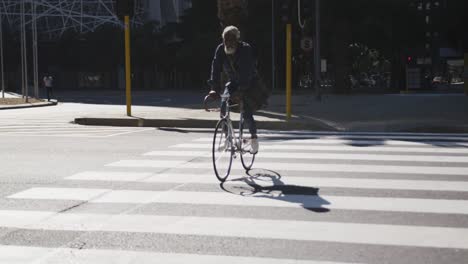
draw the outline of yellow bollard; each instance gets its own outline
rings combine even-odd
[[[131,76],[130,45],[130,25],[129,20],[130,20],[128,15],[127,14],[124,18],[125,28],[125,59],[126,81],[126,98],[127,116],[131,116]]]
[[[291,117],[291,101],[292,79],[292,25],[287,23],[286,28],[286,114],[288,121]]]

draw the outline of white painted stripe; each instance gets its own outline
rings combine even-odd
[[[134,127],[117,127],[95,126],[86,126],[73,124],[53,125],[54,126],[46,125],[39,124],[37,125],[16,125],[4,126],[0,126],[0,130],[9,130],[13,129],[20,130],[26,130],[24,131],[39,129],[50,130],[59,129],[57,130],[66,129],[76,129],[81,130],[79,129],[104,130],[108,131],[121,130],[131,130],[146,129],[148,128]]]
[[[468,156],[433,156],[411,155],[395,155],[373,154],[351,154],[331,153],[291,152],[285,153],[267,150],[260,153],[262,158],[281,159],[308,159],[331,160],[361,160],[384,161],[401,161],[424,162],[449,162],[468,163]],[[176,151],[178,150],[170,151],[163,151],[154,151],[143,154],[146,156],[157,156],[180,157],[211,157],[211,152],[203,151]]]
[[[0,126],[0,131],[8,131],[12,130],[27,131],[32,131],[40,129],[41,130],[47,131],[62,130],[66,129],[87,130],[92,130],[107,131],[132,130],[133,128],[114,127],[108,128],[110,127],[96,127],[94,126],[90,127],[77,125],[59,126],[43,126],[37,125],[39,126],[31,126],[25,127],[21,126],[1,127]],[[137,129],[142,129],[140,128],[134,128]]]
[[[142,204],[156,202],[160,196],[164,196],[166,192],[152,191],[126,190],[116,190],[108,193],[102,197],[93,200],[87,201],[90,203],[127,203]]]
[[[464,228],[434,227],[372,224],[342,223],[305,221],[250,219],[234,218],[171,216],[134,215],[78,214],[57,214],[41,222],[26,226],[13,222],[10,218],[16,218],[15,212],[9,211],[10,215],[0,212],[4,217],[0,218],[0,226],[16,228],[51,230],[82,231],[126,232],[156,233],[182,235],[191,235],[269,239],[285,239],[303,241],[328,241],[333,242],[384,245],[468,249],[468,229]],[[27,211],[24,216],[34,218],[36,214],[46,214],[51,212]],[[6,226],[4,222],[11,224]]]
[[[63,200],[75,200],[86,201],[99,196],[111,190],[106,189],[97,189],[75,188],[56,188],[35,187],[26,190],[9,196],[6,198],[17,199],[49,199],[54,200],[58,199]]]
[[[111,137],[123,135],[142,132],[153,130],[155,129],[153,128],[149,128],[147,129],[130,130],[128,130],[124,132],[119,132],[112,134],[111,134],[106,137]]]
[[[321,138],[313,139],[292,139],[296,137],[292,137],[291,139],[284,139],[284,136],[277,139],[273,137],[264,137],[259,139],[260,142],[272,142],[283,141],[277,143],[292,144],[326,144],[347,145],[351,144],[358,145],[378,145],[401,146],[417,146],[440,147],[448,147],[453,146],[458,147],[462,146],[464,147],[468,147],[468,142],[442,141],[426,141],[422,142],[414,141],[390,140],[358,140],[336,139],[325,139]],[[200,138],[192,141],[196,142],[212,142],[214,138]]]
[[[31,212],[29,211],[7,210],[0,210],[0,226],[9,227],[18,226],[22,227],[27,226],[31,224],[39,222],[57,213],[56,212],[46,211],[35,211]]]
[[[363,134],[358,132],[354,134],[350,132],[342,133],[334,133],[332,132],[328,134],[319,132],[317,133],[258,133],[259,137],[275,137],[298,138],[303,138],[318,137],[326,139],[344,139],[342,138],[351,139],[390,139],[413,140],[464,140],[464,141],[468,140],[468,134],[416,134],[418,133],[410,134],[405,133],[403,134],[399,134],[365,133]]]
[[[158,151],[153,151],[142,154],[145,156],[158,156],[179,157],[211,157],[211,152],[205,151],[175,150],[171,151],[165,150],[156,150]]]
[[[244,257],[213,255],[181,254],[118,250],[83,249],[61,248],[26,247],[22,246],[6,246],[0,246],[0,263],[17,264],[24,264],[33,262],[37,264],[44,263],[55,263],[59,264],[66,263],[95,264],[116,264],[114,263],[125,264],[135,263],[142,264],[152,264],[156,263],[179,264],[195,263],[212,264],[244,264],[248,263],[265,264],[352,264],[350,263],[321,261],[285,259],[250,257]]]
[[[87,171],[78,173],[68,177],[66,179],[70,180],[97,181],[114,181],[129,182],[138,181],[151,176],[153,173],[136,172],[132,172],[102,171]]]
[[[271,130],[259,129],[258,132],[259,135],[286,134],[290,134],[313,135],[322,135],[326,136],[333,135],[344,136],[349,135],[364,136],[368,135],[383,136],[427,136],[448,137],[464,137],[468,138],[468,133],[430,133],[408,132],[354,132],[350,131],[348,132],[326,131],[320,131],[298,130]]]
[[[210,205],[254,206],[267,207],[318,208],[354,210],[379,211],[404,212],[431,213],[444,214],[461,214],[468,215],[468,201],[462,200],[425,199],[405,198],[356,197],[342,196],[336,196],[298,195],[270,194],[260,193],[249,196],[241,196],[229,194],[221,192],[194,192],[172,191],[165,192],[149,191],[117,190],[108,193],[96,199],[89,201],[91,203],[157,203],[190,204],[197,205],[201,204]]]
[[[368,146],[364,147],[354,146],[331,146],[323,145],[325,146],[317,145],[291,145],[281,144],[273,145],[262,144],[260,147],[260,151],[265,150],[283,150],[287,151],[294,150],[307,150],[314,151],[318,150],[323,151],[342,151],[365,152],[402,152],[425,153],[439,153],[468,154],[468,148],[446,148],[426,147],[422,148],[414,147],[402,147]],[[200,149],[211,150],[211,144],[205,144],[187,143],[185,144],[179,144],[170,147],[173,148]]]
[[[164,173],[160,174],[156,174],[150,177],[143,180],[143,182],[156,183],[194,183],[211,184],[215,183],[216,185],[220,183],[212,180],[215,179],[214,173],[210,174],[206,174],[202,173],[200,174],[184,173]]]
[[[44,131],[40,129],[33,131],[18,131],[20,130],[14,131],[10,131],[6,132],[0,131],[1,135],[16,134],[22,134],[26,135],[31,134],[42,134],[47,135],[51,134],[72,133],[81,134],[85,133],[102,134],[109,135],[107,134],[118,132],[122,132],[123,130],[110,131],[92,130],[76,130],[74,129],[62,130]],[[134,131],[124,130],[126,131],[124,132],[136,132]]]
[[[258,181],[253,177],[247,177],[247,179],[252,180],[257,184],[262,186],[283,185],[290,185],[310,187],[332,187],[347,188],[370,189],[408,190],[446,191],[468,192],[468,181],[441,181],[419,180],[397,180],[393,179],[343,178],[313,177],[295,177],[289,175],[273,182],[266,177],[260,177]],[[143,182],[162,183],[196,183],[209,184],[218,183],[213,174],[183,174],[163,173],[152,176],[143,180]],[[228,177],[228,181],[235,181],[240,178],[233,176],[230,180]]]
[[[20,137],[18,136],[25,137],[73,137],[92,138],[102,138],[107,137],[107,135],[87,134],[71,134],[73,133],[65,134],[56,134],[50,133],[46,134],[30,133],[32,134],[13,133],[0,133],[2,136],[9,137]]]
[[[85,200],[91,203],[128,203],[139,204],[152,203],[195,204],[244,206],[310,208],[321,208],[355,210],[406,212],[449,214],[461,214],[468,215],[468,200],[462,200],[425,199],[407,198],[369,197],[336,196],[298,195],[271,194],[259,193],[247,196],[239,196],[221,192],[201,192],[167,191],[163,192],[157,191],[121,190],[110,190],[98,197],[90,197],[85,194],[80,197],[74,197],[74,200]],[[66,188],[49,189],[40,190],[28,191],[22,192],[20,196],[14,196],[11,198],[30,199],[43,199],[66,200],[70,199],[66,192],[73,192],[73,190]],[[90,192],[99,190],[93,189],[89,189]]]
[[[9,264],[29,264],[33,263],[39,259],[44,257],[54,252],[53,248],[26,247],[14,246],[2,245],[0,248],[0,263]],[[36,262],[38,264],[41,262]]]
[[[312,139],[293,139],[289,140],[282,140],[284,144],[334,144],[343,145],[364,146],[370,146],[374,145],[377,146],[381,145],[392,146],[419,146],[424,147],[443,148],[452,147],[457,148],[464,147],[468,147],[468,142],[446,141],[427,141],[423,142],[411,141],[387,140],[381,140],[383,141],[375,140],[352,140],[328,139],[318,139],[320,140]]]
[[[447,167],[425,166],[404,166],[382,165],[345,164],[322,164],[300,163],[261,162],[261,161],[256,162],[253,168],[266,168],[272,170],[303,171],[334,172],[350,172],[373,173],[411,174],[445,175],[457,175],[468,176],[468,167]],[[201,169],[212,169],[212,162],[196,162],[165,160],[122,160],[120,161],[111,163],[106,165],[111,167],[146,168]],[[234,169],[241,169],[241,165],[236,162],[232,164]]]
[[[331,187],[348,188],[371,189],[409,190],[446,191],[468,192],[468,181],[412,180],[360,178],[347,178],[309,177],[301,177],[289,175],[280,179],[279,181],[274,181],[274,185],[291,185],[313,187]],[[78,173],[65,179],[69,180],[94,181],[130,182],[167,183],[190,183],[213,184],[218,184],[218,181],[214,179],[214,174],[206,173],[197,174],[187,173],[166,173],[156,174],[151,172],[147,173],[130,172],[126,173],[120,172],[114,172],[88,171],[90,172]],[[247,179],[252,180],[261,185],[273,185],[270,178],[260,177],[258,181],[253,177],[247,177]],[[241,179],[234,176],[227,181]]]

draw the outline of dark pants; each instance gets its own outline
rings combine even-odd
[[[249,131],[251,135],[252,138],[257,138],[257,130],[256,123],[253,116],[253,111],[254,113],[253,106],[253,99],[247,96],[244,96],[244,108],[243,117],[247,126],[249,127]]]
[[[253,116],[254,109],[253,106],[254,105],[253,100],[250,96],[246,95],[244,95],[242,99],[243,101],[243,117],[246,125],[249,129],[252,138],[257,138],[257,130],[256,123]],[[221,103],[221,117],[223,117],[226,113],[226,102],[224,98]],[[226,94],[226,89],[225,92]]]
[[[47,98],[50,102],[50,97],[54,95],[53,94],[52,87],[51,86],[47,86],[46,88]]]

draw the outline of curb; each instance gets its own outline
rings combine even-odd
[[[443,126],[437,126],[431,125],[433,126],[428,126],[422,127],[424,126],[418,126],[396,131],[394,132],[398,132],[429,133],[467,133],[468,135],[468,125],[463,125]]]
[[[0,106],[0,110],[20,109],[24,108],[28,108],[41,107],[57,105],[59,103],[56,101],[52,101],[50,102],[46,102],[27,104],[23,104],[7,106]]]
[[[136,127],[168,127],[191,128],[214,128],[219,120],[195,119],[165,119],[121,118],[75,118],[74,123],[82,125],[97,126],[113,126]],[[310,122],[290,121],[257,121],[257,128],[260,129],[283,130],[309,130],[332,131],[338,131],[338,130],[330,127]],[[233,121],[234,128],[238,126],[238,121]]]
[[[392,126],[380,127],[364,126],[357,128],[338,128],[315,122],[307,122],[295,120],[291,121],[265,121],[257,120],[257,129],[286,130],[308,130],[338,132],[362,132],[377,131],[386,133],[393,132],[436,133],[468,133],[468,125],[442,124],[437,125],[433,123],[413,125],[401,124],[396,124]],[[75,118],[74,123],[82,125],[95,126],[110,126],[133,127],[167,127],[190,128],[214,128],[218,120],[200,119],[155,119],[133,118],[88,118]],[[238,121],[233,121],[234,128],[238,126]]]

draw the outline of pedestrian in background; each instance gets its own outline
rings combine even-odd
[[[45,75],[43,79],[44,86],[46,90],[47,95],[47,99],[49,102],[52,95],[53,97],[53,77],[50,75]]]

